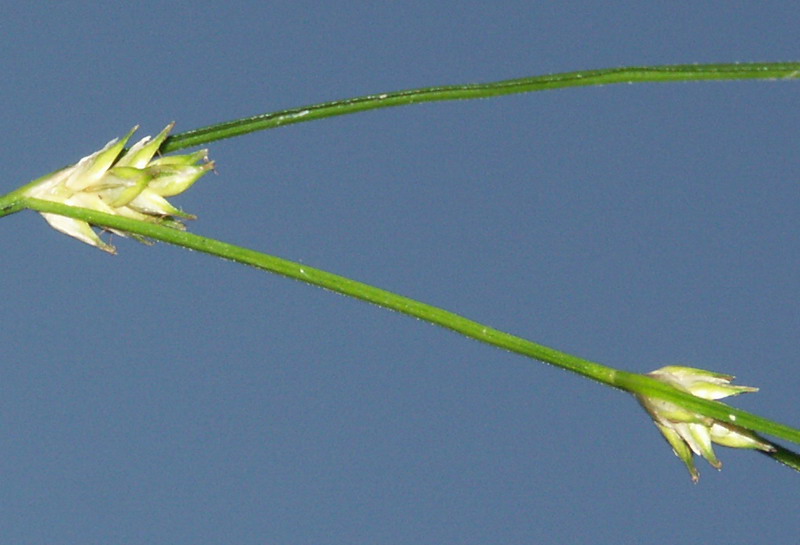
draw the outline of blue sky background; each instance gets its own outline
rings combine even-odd
[[[30,211],[2,221],[2,377],[0,391],[0,535],[5,543],[333,544],[594,543],[788,543],[800,530],[799,475],[755,453],[720,448],[724,472],[700,462],[701,482],[695,486],[643,411],[626,395],[554,368],[488,347],[427,324],[286,279],[161,244],[149,247],[118,238],[115,258],[54,232]],[[400,108],[297,125],[211,145],[219,169],[173,202],[199,216],[192,231],[330,270],[443,307],[535,341],[625,369],[642,372],[677,362],[731,373],[762,392],[734,400],[737,406],[800,426],[800,289],[798,81],[611,86]],[[179,131],[257,113],[381,91],[634,64],[800,60],[799,8],[790,2],[559,2],[401,2],[393,3],[233,2],[15,3],[2,16],[3,192],[85,156],[138,123],[150,135],[174,119]]]

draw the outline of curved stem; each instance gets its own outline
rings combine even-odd
[[[53,202],[23,197],[14,203],[14,207],[54,213],[86,221],[94,225],[121,230],[202,252],[278,274],[349,296],[435,324],[490,345],[542,361],[610,386],[629,392],[679,403],[687,409],[722,421],[733,422],[739,427],[800,443],[800,430],[758,416],[714,401],[708,401],[678,390],[667,384],[644,375],[624,371],[553,349],[496,329],[443,309],[360,282],[312,267],[231,244],[171,228]]]
[[[782,63],[749,63],[673,65],[618,68],[580,71],[499,81],[490,83],[439,86],[368,95],[354,98],[327,102],[248,117],[196,129],[173,135],[166,139],[160,150],[164,153],[249,133],[307,121],[377,109],[428,102],[472,99],[571,87],[591,86],[622,83],[760,79],[794,79],[800,77],[800,62]]]

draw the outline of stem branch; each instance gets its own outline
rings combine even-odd
[[[192,130],[170,136],[165,141],[160,150],[164,153],[249,133],[307,121],[377,109],[429,102],[474,99],[563,88],[624,83],[694,81],[709,80],[782,79],[792,79],[800,77],[800,62],[782,63],[750,63],[674,65],[639,67],[629,67],[571,72],[514,79],[488,83],[438,86],[376,94],[327,102],[252,116]]]
[[[774,436],[800,444],[800,430],[761,417],[719,402],[706,400],[678,390],[667,384],[641,374],[627,372],[569,354],[496,329],[446,310],[326,271],[217,240],[155,224],[44,200],[22,197],[14,206],[76,218],[97,226],[111,228],[158,240],[264,270],[320,287],[414,317],[451,330],[484,343],[553,365],[618,389],[681,404],[687,409],[721,421],[734,423],[739,427]]]

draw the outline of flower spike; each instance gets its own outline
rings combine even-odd
[[[775,447],[770,443],[756,434],[728,422],[719,421],[688,410],[675,403],[636,394],[637,399],[649,414],[672,448],[675,454],[683,461],[690,473],[693,482],[699,482],[699,473],[694,463],[693,454],[701,456],[717,469],[721,469],[722,464],[718,459],[712,447],[713,443],[736,448],[756,449],[766,452],[775,452]],[[733,376],[713,372],[695,368],[679,366],[666,366],[651,372],[648,376],[703,399],[714,400],[743,393],[758,391],[758,388],[732,385]]]
[[[30,185],[25,192],[26,196],[90,209],[124,217],[161,224],[180,229],[185,228],[180,220],[195,218],[171,205],[165,198],[182,193],[214,167],[214,162],[208,160],[207,150],[201,150],[188,154],[153,158],[175,124],[171,123],[154,138],[145,137],[125,151],[125,146],[139,126],[135,127],[125,136],[111,141],[98,151],[82,159],[78,163],[55,172]],[[102,241],[90,224],[84,221],[50,213],[41,213],[46,221],[57,230],[110,253],[115,253],[114,247]],[[126,232],[111,230],[126,237]]]

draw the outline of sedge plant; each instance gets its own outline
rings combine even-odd
[[[188,232],[184,222],[195,217],[173,206],[166,199],[184,192],[215,167],[206,149],[172,156],[171,152],[281,126],[376,109],[427,102],[482,98],[572,87],[622,83],[762,79],[797,79],[800,75],[800,62],[633,67],[584,71],[523,78],[490,83],[431,87],[344,99],[248,117],[171,135],[172,123],[154,138],[146,137],[128,146],[136,128],[68,167],[42,177],[0,197],[0,217],[26,209],[39,212],[54,229],[112,254],[117,250],[101,237],[100,229],[145,242],[162,241],[291,278],[418,318],[496,347],[561,368],[633,395],[641,404],[696,482],[700,477],[693,458],[699,455],[717,469],[722,467],[712,445],[755,450],[800,472],[800,455],[776,443],[774,439],[800,444],[800,430],[724,404],[717,399],[758,390],[752,387],[733,385],[731,375],[689,367],[667,366],[645,374],[622,370],[584,359],[496,329],[458,314],[348,278],[261,252]]]

